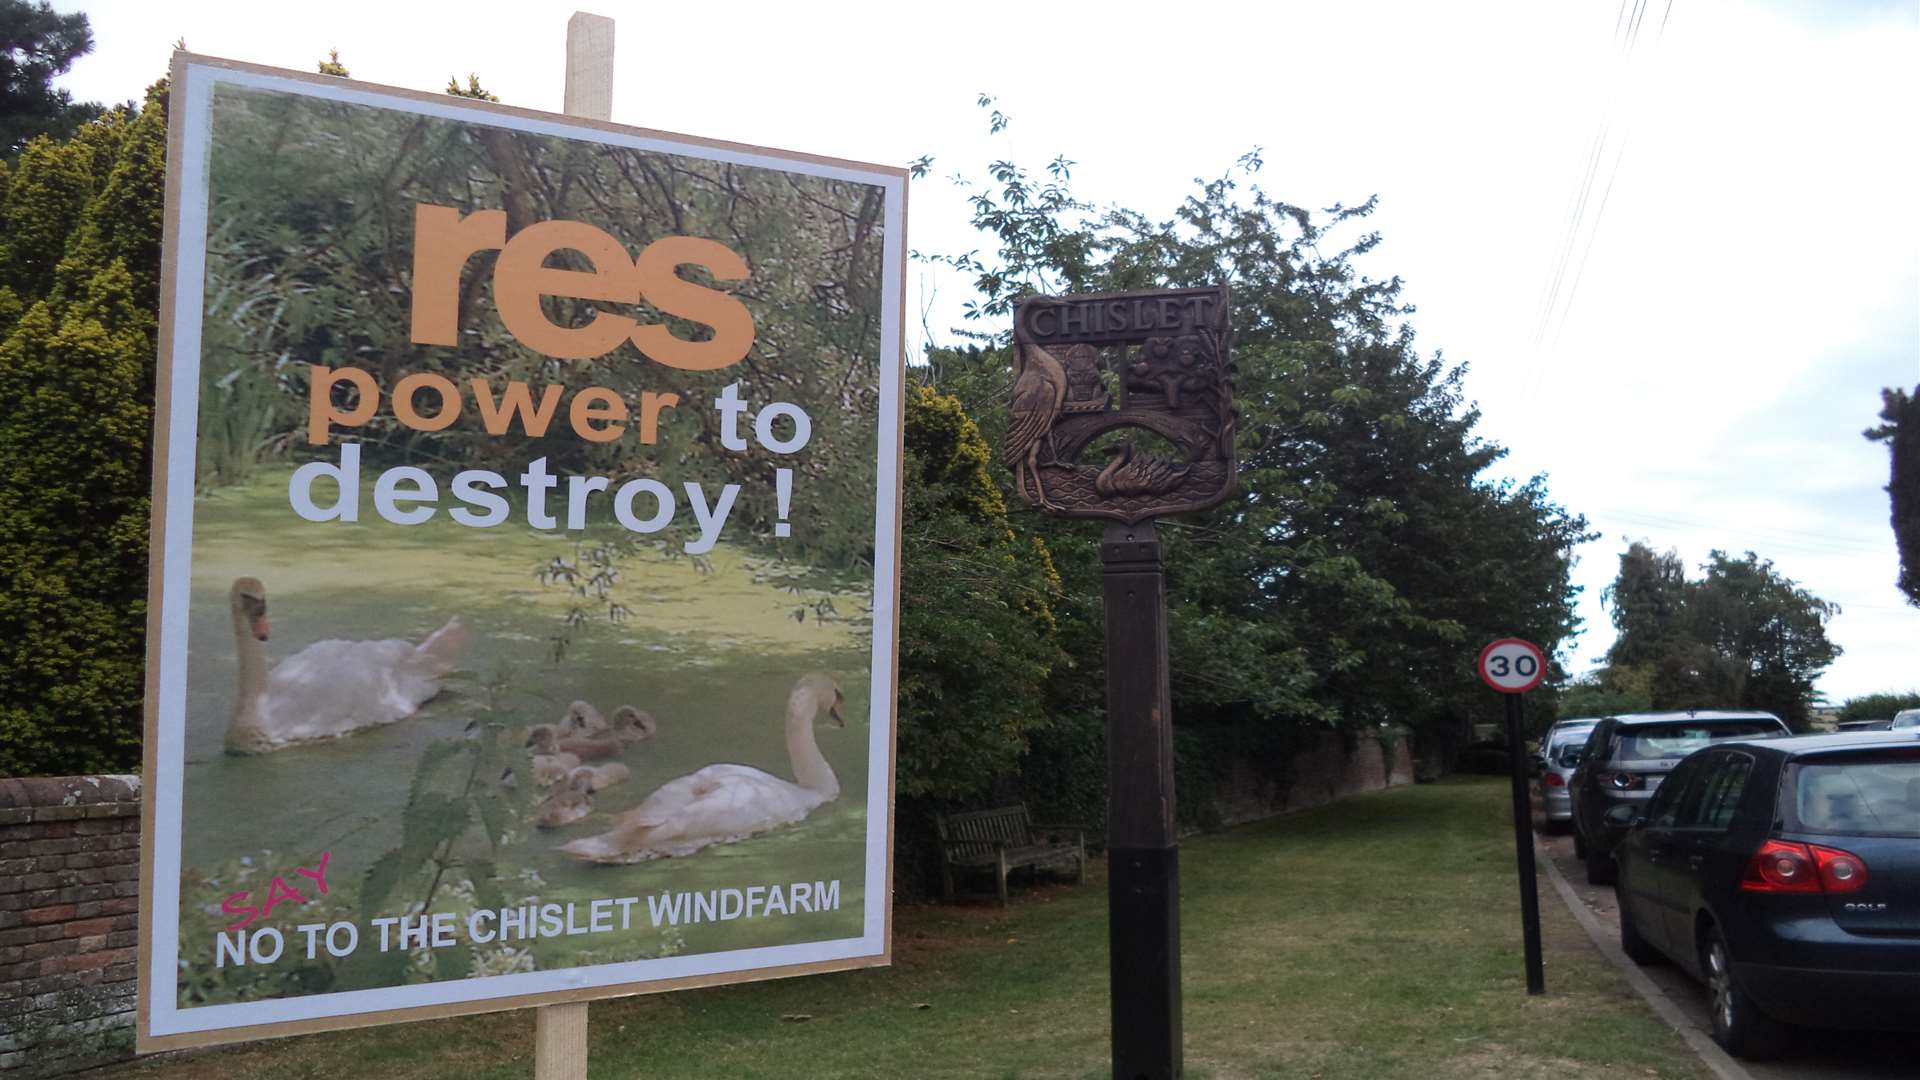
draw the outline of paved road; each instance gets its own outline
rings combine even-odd
[[[1756,1080],[1910,1080],[1920,1076],[1920,1048],[1913,1036],[1804,1031],[1786,1056],[1770,1063],[1742,1063]],[[1573,858],[1570,837],[1542,838],[1547,851],[1579,897],[1606,927],[1617,927],[1617,909],[1612,888],[1587,885],[1582,865]],[[1661,964],[1642,969],[1701,1032],[1710,1034],[1709,996],[1703,986],[1672,965]],[[1558,893],[1543,888],[1542,903],[1558,902]]]

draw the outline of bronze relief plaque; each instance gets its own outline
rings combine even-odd
[[[1217,287],[1061,296],[1030,296],[1016,303],[1014,317],[1015,380],[1003,453],[1022,497],[1034,507],[1063,515],[1114,519],[1132,524],[1155,516],[1208,509],[1221,503],[1232,490],[1235,470],[1228,289]],[[1126,432],[1126,438],[1100,439],[1112,432]]]

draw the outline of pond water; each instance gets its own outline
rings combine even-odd
[[[609,715],[621,703],[647,709],[658,719],[658,734],[623,754],[632,779],[598,794],[589,819],[548,833],[525,828],[503,857],[502,876],[533,882],[508,896],[535,891],[546,902],[840,878],[840,912],[805,922],[778,919],[702,924],[683,934],[689,951],[858,935],[863,891],[868,732],[868,595],[860,585],[790,587],[787,567],[723,544],[701,564],[649,554],[622,561],[616,596],[632,613],[617,625],[598,615],[581,626],[558,662],[550,644],[573,600],[566,588],[537,581],[536,568],[555,556],[573,558],[576,539],[522,528],[467,529],[451,524],[296,524],[300,543],[288,543],[284,472],[197,501],[191,602],[183,866],[206,868],[241,856],[297,866],[329,850],[331,877],[352,883],[399,840],[401,811],[422,753],[436,741],[458,737],[479,711],[481,690],[470,680],[429,702],[410,718],[346,737],[253,756],[228,756],[222,747],[237,690],[238,665],[227,591],[238,576],[258,576],[266,586],[273,629],[270,663],[324,639],[421,638],[456,615],[471,635],[460,668],[483,677],[507,668],[512,729],[560,719],[569,702],[584,698]],[[795,826],[686,857],[622,866],[582,865],[554,850],[565,841],[605,831],[608,817],[636,804],[661,783],[715,762],[739,762],[791,779],[782,726],[786,697],[798,677],[816,669],[834,675],[846,695],[846,730],[821,720],[817,740],[843,786],[843,796]],[[573,939],[566,961],[579,962],[579,940],[621,957],[657,954],[661,940],[651,929],[631,940]],[[183,919],[204,919],[211,897],[183,897]],[[812,606],[824,596],[843,619],[819,620]]]

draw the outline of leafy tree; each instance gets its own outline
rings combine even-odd
[[[1576,627],[1568,570],[1571,546],[1586,538],[1585,521],[1551,503],[1542,480],[1503,486],[1480,478],[1504,452],[1474,434],[1479,417],[1461,392],[1462,369],[1415,352],[1397,280],[1368,280],[1353,264],[1379,242],[1373,233],[1352,234],[1374,206],[1336,207],[1321,216],[1274,199],[1252,182],[1261,162],[1256,150],[1225,177],[1203,183],[1164,221],[1127,209],[1095,210],[1070,192],[1072,162],[1057,158],[1038,176],[1006,160],[990,164],[988,182],[968,185],[975,224],[994,249],[941,260],[970,275],[979,294],[959,335],[985,347],[937,350],[927,359],[936,384],[960,397],[994,443],[1002,430],[1012,360],[999,324],[1023,292],[1087,292],[1227,283],[1232,289],[1240,477],[1237,495],[1217,511],[1161,523],[1169,569],[1171,673],[1178,723],[1237,727],[1279,756],[1272,734],[1298,726],[1409,724],[1447,743],[1486,699],[1471,672],[1471,650],[1488,637],[1521,632],[1552,649]],[[1098,585],[1093,525],[1020,513],[1015,527],[1046,538],[1066,586],[1055,612],[1071,663],[1055,668],[1054,718],[1100,715],[1101,624]]]
[[[0,0],[0,158],[13,159],[36,135],[65,139],[103,112],[97,103],[74,103],[69,92],[52,86],[52,81],[67,70],[79,58],[92,50],[93,38],[86,14],[55,12],[48,0]]]
[[[1692,599],[1696,632],[1717,657],[1728,659],[1728,690],[1744,705],[1772,710],[1798,728],[1808,723],[1814,697],[1813,682],[1842,651],[1825,636],[1825,624],[1841,610],[1778,574],[1771,563],[1749,552],[1739,560],[1714,550],[1705,566],[1706,575]]]
[[[1617,579],[1602,592],[1602,601],[1611,608],[1612,621],[1619,633],[1608,657],[1614,665],[1643,666],[1657,662],[1676,638],[1684,633],[1682,616],[1687,590],[1685,570],[1676,552],[1658,553],[1646,544],[1635,541],[1621,557]]]
[[[1920,707],[1920,691],[1884,692],[1864,695],[1847,699],[1842,705],[1838,717],[1838,722],[1845,722],[1889,719],[1902,710]]]
[[[1825,635],[1825,625],[1840,609],[1806,591],[1751,552],[1737,559],[1717,550],[1711,553],[1700,580],[1688,581],[1674,552],[1661,554],[1636,541],[1622,557],[1619,575],[1606,594],[1619,635],[1609,654],[1614,679],[1646,679],[1651,706],[1657,709],[1736,707],[1771,710],[1797,728],[1805,728],[1810,718],[1814,681],[1841,652]]]
[[[1625,667],[1608,667],[1575,680],[1560,695],[1557,716],[1561,719],[1608,716],[1647,711],[1653,708],[1649,672],[1644,669]]]
[[[1892,525],[1900,555],[1901,569],[1898,585],[1911,603],[1920,607],[1920,386],[1910,395],[1899,389],[1883,389],[1882,425],[1868,430],[1867,439],[1888,442],[1891,460],[1891,477],[1886,489],[1890,495]]]

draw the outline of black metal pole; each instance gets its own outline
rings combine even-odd
[[[1521,693],[1505,693],[1505,717],[1512,786],[1513,813],[1523,925],[1527,990],[1530,995],[1542,994],[1544,982],[1535,860],[1528,789],[1528,772],[1523,738]]]
[[[1108,823],[1112,1060],[1114,1080],[1173,1080],[1183,1075],[1178,905],[1178,845],[1175,820],[1164,585],[1160,547],[1151,521],[1137,525],[1108,524],[1102,541],[1108,709]]]

